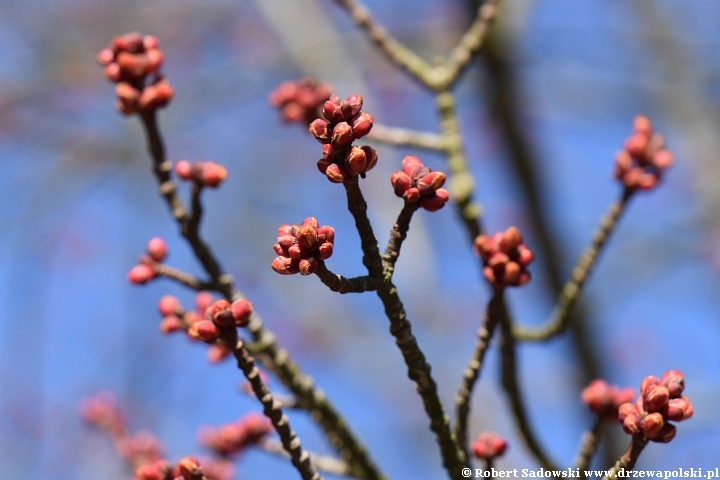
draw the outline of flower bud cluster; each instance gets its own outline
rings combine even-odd
[[[635,394],[633,388],[625,388],[621,389],[613,385],[609,385],[604,379],[595,379],[581,392],[581,398],[588,408],[602,418],[613,421],[618,421],[618,410],[620,406],[625,403],[631,402]]]
[[[523,242],[522,235],[516,227],[510,227],[504,232],[498,232],[491,237],[483,235],[478,236],[475,240],[474,245],[475,250],[482,260],[484,268],[483,273],[486,279],[493,285],[497,287],[514,286],[521,286],[530,282],[531,276],[527,268],[534,259],[534,254]]]
[[[112,438],[120,438],[126,436],[126,425],[125,420],[117,407],[116,397],[111,393],[104,391],[98,393],[96,396],[83,399],[80,403],[79,412],[82,419],[97,428],[105,432]]]
[[[690,418],[693,414],[693,407],[688,397],[682,395],[684,388],[684,376],[680,371],[672,370],[664,373],[660,379],[654,376],[649,376],[642,380],[640,391],[640,396],[635,403],[626,403],[620,406],[618,417],[626,433],[633,435],[641,435],[649,440],[660,443],[670,442],[676,436],[676,427],[670,421],[679,422]]]
[[[97,56],[98,62],[104,66],[104,73],[107,78],[116,84],[116,92],[118,99],[117,107],[122,113],[127,115],[139,112],[151,111],[164,106],[171,100],[174,92],[168,81],[160,75],[159,70],[162,64],[164,56],[157,39],[152,36],[143,36],[138,33],[130,33],[114,38],[108,47],[100,51]]]
[[[615,161],[615,175],[624,185],[628,189],[633,190],[637,189],[648,190],[653,188],[659,181],[664,171],[672,165],[674,159],[672,153],[665,148],[665,141],[662,135],[654,132],[652,122],[645,115],[638,115],[633,121],[633,133],[625,140],[623,149],[616,154]]]
[[[156,462],[162,458],[165,449],[159,439],[147,431],[139,431],[134,434],[123,437],[116,444],[117,450],[124,459],[130,463],[135,464],[144,464]]]
[[[278,237],[277,242],[274,246],[275,252],[279,255],[272,262],[271,267],[278,273],[284,275],[296,274],[307,275],[314,273],[317,269],[320,261],[328,258],[333,254],[334,234],[334,228],[327,226],[320,227],[318,221],[313,217],[308,217],[299,225],[283,224],[278,229]]]
[[[441,187],[445,184],[446,177],[443,172],[433,171],[424,165],[418,157],[412,156],[405,156],[402,162],[402,169],[391,174],[390,180],[396,195],[404,199],[408,203],[417,203],[420,207],[432,212],[441,209],[449,199],[449,192]]]
[[[318,118],[311,123],[309,128],[310,132],[323,146],[323,158],[316,163],[320,171],[326,175],[332,183],[342,183],[347,176],[356,176],[360,175],[364,178],[366,172],[372,169],[377,164],[377,151],[367,146],[360,147],[351,145],[353,141],[361,138],[369,133],[373,125],[374,117],[366,113],[360,113],[364,99],[359,95],[355,94],[342,101],[337,95],[333,95],[324,103],[322,111],[324,119]]]
[[[215,188],[225,181],[228,174],[227,170],[223,165],[210,161],[196,162],[192,163],[186,160],[180,160],[175,164],[174,169],[177,176],[184,181],[191,181],[203,186]]]
[[[282,117],[285,122],[302,122],[308,125],[321,116],[321,109],[325,102],[330,98],[332,87],[328,84],[308,77],[300,80],[283,82],[271,93],[268,100],[272,107],[277,108],[281,111]]]
[[[158,304],[158,308],[163,318],[160,324],[160,330],[164,335],[178,331],[186,331],[190,339],[211,344],[207,355],[210,362],[217,363],[229,356],[232,352],[225,344],[216,342],[220,335],[220,327],[234,326],[245,327],[248,323],[253,310],[252,303],[245,299],[237,300],[231,304],[225,300],[215,301],[209,292],[198,292],[195,300],[196,306],[195,311],[185,311],[179,300],[170,294],[161,298]]]
[[[507,448],[507,441],[500,437],[496,433],[486,431],[480,433],[476,440],[471,445],[472,451],[476,458],[484,460],[493,460],[503,455]]]
[[[241,299],[230,304],[226,299],[222,299],[215,302],[205,310],[205,319],[199,319],[190,324],[188,331],[189,338],[207,343],[214,343],[220,336],[221,332],[220,328],[232,326],[246,327],[253,310],[252,303],[245,299]]]
[[[140,257],[138,264],[129,271],[127,277],[131,284],[144,284],[154,279],[156,275],[156,271],[155,266],[159,263],[163,262],[167,256],[168,250],[166,242],[161,237],[154,237],[148,243],[146,249],[146,255]]]
[[[231,455],[240,453],[250,446],[257,444],[261,439],[273,432],[273,426],[267,418],[257,413],[251,412],[235,422],[223,425],[217,428],[205,427],[200,431],[200,442],[204,445],[220,455]]]

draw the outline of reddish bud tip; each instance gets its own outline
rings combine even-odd
[[[235,320],[235,324],[240,327],[245,327],[248,325],[249,319],[253,311],[253,307],[251,302],[245,299],[240,299],[233,302],[232,307],[232,313]]]
[[[159,329],[161,333],[166,334],[172,333],[178,331],[182,329],[182,321],[177,315],[171,314],[165,316],[162,320],[160,324]]]
[[[216,163],[207,161],[209,162],[203,162],[202,167],[202,183],[209,187],[215,188],[221,184],[227,177],[228,173],[225,167]]]
[[[147,251],[150,257],[154,260],[158,262],[162,262],[167,256],[168,252],[167,244],[162,238],[158,237],[154,237],[148,242],[147,247]]]
[[[155,273],[154,269],[147,265],[141,264],[142,265],[137,265],[130,270],[127,277],[130,282],[134,284],[144,284],[150,281],[155,277]]]
[[[162,316],[166,316],[176,314],[182,312],[182,306],[178,298],[172,295],[164,295],[159,301],[158,308]]]

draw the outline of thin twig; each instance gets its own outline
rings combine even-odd
[[[279,402],[275,400],[261,377],[253,358],[248,352],[242,341],[237,341],[233,350],[238,365],[251,385],[256,397],[263,405],[264,413],[271,421],[279,435],[284,449],[289,455],[292,462],[304,480],[322,480],[307,451],[302,448],[300,440],[290,425],[287,417],[284,413]],[[228,336],[236,336],[236,326],[231,327],[223,333]]]
[[[474,351],[463,374],[463,379],[456,396],[456,418],[454,426],[455,434],[459,444],[465,451],[467,456],[468,448],[468,426],[472,392],[481,371],[485,355],[489,347],[494,331],[502,316],[503,308],[503,290],[496,288],[486,310],[482,325],[479,327]]]
[[[374,278],[368,276],[364,276],[349,278],[334,273],[327,268],[324,261],[320,261],[316,272],[315,273],[322,282],[331,290],[342,294],[349,293],[359,293],[376,290],[377,282]]]
[[[323,391],[315,385],[313,379],[306,375],[294,361],[286,350],[278,344],[275,335],[265,327],[261,318],[257,313],[253,313],[249,321],[248,329],[255,340],[255,345],[261,347],[261,359],[265,367],[274,372],[283,384],[287,386],[298,399],[303,408],[316,420],[324,431],[330,443],[349,464],[353,470],[353,475],[368,480],[382,480],[386,478],[379,470],[342,417],[326,397]],[[201,238],[198,229],[189,228],[189,219],[186,208],[177,194],[177,188],[170,176],[172,165],[165,157],[165,148],[157,123],[154,110],[141,114],[154,173],[160,186],[160,190],[179,225],[183,236],[187,240],[204,269],[212,279],[214,290],[220,293],[230,302],[244,297],[234,284],[232,277],[224,273],[211,250]]]
[[[365,138],[369,140],[396,146],[407,146],[420,148],[432,151],[443,151],[445,147],[442,137],[438,134],[430,132],[423,132],[407,129],[391,127],[375,123],[371,131]]]
[[[443,92],[436,96],[436,107],[440,115],[440,125],[446,148],[450,197],[456,205],[458,212],[467,231],[471,244],[483,231],[481,220],[481,207],[473,199],[475,183],[469,171],[457,113],[456,100],[454,94],[450,92]]]
[[[558,470],[555,464],[550,460],[537,439],[529,421],[518,382],[517,375],[516,354],[511,322],[508,316],[504,314],[500,322],[501,338],[501,360],[502,384],[509,398],[514,419],[517,427],[529,450],[546,470]]]
[[[410,222],[415,211],[419,208],[417,203],[408,203],[406,202],[391,230],[390,237],[384,253],[383,258],[385,273],[386,278],[391,278],[394,271],[395,264],[399,256],[401,247],[407,236]]]
[[[213,281],[201,281],[196,277],[189,273],[162,263],[155,263],[152,267],[156,275],[172,279],[196,291],[207,290],[214,290],[218,287]]]
[[[593,456],[596,452],[599,444],[601,428],[604,422],[603,416],[598,416],[594,425],[590,431],[584,432],[581,438],[581,445],[575,463],[576,468],[583,472],[585,472],[589,467]]]
[[[616,226],[618,221],[634,191],[625,189],[619,200],[614,203],[606,214],[601,220],[599,227],[592,239],[590,244],[582,254],[572,272],[570,278],[559,295],[558,304],[546,324],[536,328],[514,325],[513,334],[516,339],[525,341],[532,340],[539,341],[548,339],[564,331],[569,324],[570,312],[574,304],[580,296],[584,285],[594,267],[599,254]]]
[[[336,458],[312,452],[309,452],[311,460],[318,470],[330,474],[341,476],[351,476],[350,470],[346,462]],[[264,451],[269,453],[289,458],[288,454],[283,447],[281,443],[267,438],[262,438],[257,446]]]
[[[408,369],[408,377],[414,382],[430,421],[430,428],[435,434],[440,447],[443,464],[453,480],[463,479],[462,470],[468,466],[466,457],[450,428],[449,421],[438,395],[436,383],[431,374],[431,369],[412,332],[412,328],[396,288],[389,278],[384,277],[384,270],[377,240],[367,215],[367,205],[359,186],[357,177],[347,177],[344,183],[347,192],[348,208],[354,218],[357,229],[360,235],[363,254],[363,261],[371,276],[378,280],[377,293],[383,304],[386,315],[390,321],[390,332],[396,338],[396,343],[402,354]]]
[[[410,49],[391,36],[387,31],[371,14],[365,5],[358,0],[335,0],[335,2],[346,10],[360,29],[366,32],[369,37],[383,54],[393,63],[410,74],[414,78],[427,87],[432,89],[429,77],[432,70],[432,66]]]
[[[625,453],[620,457],[612,468],[608,472],[608,474],[602,480],[608,480],[616,478],[621,470],[631,470],[634,466],[643,448],[647,445],[648,441],[643,435],[634,435],[630,445]]]

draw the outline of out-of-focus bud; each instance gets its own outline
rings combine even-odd
[[[177,467],[184,480],[196,480],[202,477],[203,473],[200,463],[196,458],[192,457],[185,457],[178,462]]]
[[[163,317],[159,327],[161,333],[166,334],[172,333],[178,331],[182,329],[182,321],[177,315],[171,314]]]
[[[660,432],[665,424],[663,417],[661,413],[656,412],[647,414],[642,420],[641,425],[643,435],[647,438],[650,439],[657,437]]]
[[[684,389],[684,376],[682,372],[678,370],[671,370],[663,374],[660,380],[661,384],[668,388],[670,398],[676,398],[680,397]]]
[[[507,449],[507,442],[496,434],[492,432],[481,432],[476,441],[471,444],[473,453],[477,458],[485,460],[492,460],[504,454]]]
[[[162,316],[166,316],[170,315],[177,314],[182,311],[182,306],[178,298],[172,295],[165,295],[160,299],[158,303],[158,307],[159,311]]]
[[[668,404],[669,396],[669,392],[667,388],[660,385],[656,385],[648,390],[644,398],[644,408],[649,412],[658,412],[664,409]]]
[[[230,303],[224,299],[220,299],[215,302],[206,310],[205,314],[206,318],[210,320],[219,326],[228,326],[234,324],[234,319]]]
[[[147,247],[147,251],[150,257],[154,260],[158,262],[162,262],[167,256],[168,252],[168,248],[166,242],[162,238],[158,237],[154,237],[148,242]]]
[[[236,325],[240,327],[246,327],[248,324],[251,315],[253,311],[253,307],[251,302],[245,299],[240,299],[233,302],[232,307],[232,312]]]
[[[223,166],[214,162],[207,161],[202,163],[202,180],[203,184],[211,188],[215,188],[221,184],[226,179],[228,174],[227,169]]]
[[[211,343],[215,341],[219,336],[219,331],[216,325],[212,321],[206,320],[201,320],[192,324],[188,330],[188,335],[195,340]]]
[[[216,343],[209,346],[207,353],[207,358],[209,362],[214,363],[218,363],[228,357],[232,352],[227,346],[223,344]]]
[[[667,418],[672,421],[682,421],[691,417],[694,412],[693,406],[687,397],[682,397],[680,398],[673,398],[669,400],[666,414]]]
[[[144,284],[152,280],[155,276],[155,271],[148,265],[141,264],[137,265],[130,270],[127,277],[130,282],[134,284]]]
[[[675,436],[677,431],[675,426],[671,424],[665,424],[655,437],[650,440],[660,443],[669,443]]]

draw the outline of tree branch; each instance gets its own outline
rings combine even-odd
[[[342,294],[349,293],[359,293],[376,290],[377,283],[374,278],[367,276],[354,277],[349,279],[341,275],[331,272],[326,266],[324,261],[320,261],[316,272],[315,273],[322,282],[331,290]]]
[[[634,435],[630,445],[625,453],[621,456],[603,479],[604,480],[616,479],[621,469],[627,470],[631,470],[634,466],[641,452],[648,442],[642,435]]]
[[[443,139],[440,135],[430,132],[421,132],[402,128],[390,127],[375,123],[371,131],[365,138],[369,140],[396,146],[407,146],[420,148],[432,151],[443,151],[445,148]]]
[[[384,270],[384,276],[389,279],[393,276],[395,264],[399,256],[402,244],[406,238],[411,220],[414,213],[419,208],[417,203],[408,203],[406,202],[391,230],[390,237],[383,256]]]

